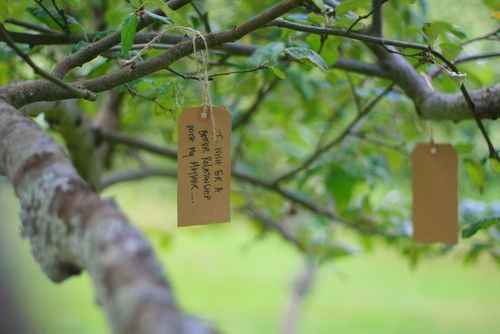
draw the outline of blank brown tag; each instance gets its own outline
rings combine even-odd
[[[202,225],[206,224],[228,222],[230,218],[230,192],[231,170],[230,152],[231,114],[224,107],[213,107],[213,120],[207,108],[207,116],[202,118],[203,107],[186,109],[178,119],[178,165],[177,169],[178,181],[178,226]],[[215,133],[212,125],[215,124]]]
[[[426,243],[439,242],[449,244],[456,244],[458,239],[458,160],[456,152],[450,144],[429,144],[417,144],[412,154],[413,180],[413,219],[414,239],[419,242]]]

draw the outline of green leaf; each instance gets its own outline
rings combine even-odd
[[[339,209],[343,210],[347,207],[350,201],[355,187],[362,179],[350,171],[341,166],[337,165],[332,165],[329,170],[328,174],[326,176],[326,186],[328,191],[332,193],[337,205]]]
[[[137,29],[138,19],[134,12],[126,17],[122,25],[121,38],[121,51],[123,57],[128,57],[128,54],[133,45]]]
[[[466,38],[466,34],[457,26],[445,21],[434,21],[432,22],[428,22],[424,24],[422,29],[430,44],[436,41],[438,37],[447,33],[451,33],[456,37],[460,39]]]
[[[286,73],[279,68],[275,66],[271,66],[270,68],[276,77],[283,80],[286,79]]]
[[[462,231],[462,237],[465,238],[469,238],[471,237],[481,230],[483,230],[495,225],[500,224],[500,217],[492,217],[467,225]]]
[[[280,42],[274,42],[266,45],[257,49],[253,54],[249,60],[250,64],[255,66],[268,65],[272,66],[278,63],[279,56],[285,48],[284,43]]]
[[[0,19],[4,19],[23,16],[22,15],[22,13],[27,9],[31,2],[30,0],[18,0],[14,1],[8,0],[0,0],[0,4],[2,9],[5,9],[1,11],[0,12]]]
[[[460,44],[450,43],[446,43],[448,42],[439,44],[439,48],[440,47],[443,54],[446,58],[452,60],[456,58],[460,53],[462,51],[462,47]]]
[[[44,10],[39,7],[28,7],[27,10],[31,15],[34,18],[38,21],[44,24],[48,27],[55,30],[60,30],[59,26]],[[51,11],[51,13],[54,17],[59,18],[58,14]]]
[[[474,146],[470,143],[464,142],[459,143],[454,145],[456,151],[461,155],[466,155],[472,153],[474,149]]]
[[[328,70],[328,66],[324,59],[318,54],[314,51],[310,49],[302,47],[291,47],[286,49],[285,50],[285,54],[286,53],[293,58],[297,60],[302,62],[306,61],[316,66],[324,71]]]
[[[362,8],[368,9],[370,5],[371,0],[346,0],[336,7],[336,14],[339,16],[343,15],[350,11],[354,11],[359,9]]]
[[[85,29],[74,17],[66,15],[68,26],[70,32],[84,35],[86,34],[86,30]]]
[[[475,161],[471,160],[466,160],[465,163],[465,169],[469,179],[474,186],[475,187],[481,192],[483,191],[485,186],[486,180],[486,174],[482,165]]]
[[[488,164],[490,169],[493,173],[500,173],[500,162],[495,158],[489,158],[488,160]]]

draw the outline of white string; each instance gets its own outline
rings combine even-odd
[[[156,41],[162,37],[164,33],[174,30],[178,30],[191,36],[193,47],[193,52],[196,58],[198,53],[196,41],[198,37],[203,41],[204,49],[200,50],[200,55],[198,73],[203,73],[198,78],[201,84],[203,99],[203,106],[201,115],[202,119],[206,119],[209,113],[210,116],[214,139],[216,138],[216,129],[215,116],[213,112],[212,101],[210,90],[210,80],[208,66],[209,68],[209,50],[207,41],[204,35],[199,31],[189,27],[179,26],[168,26],[166,30],[156,36],[141,50],[131,59],[126,63],[133,63],[141,56],[143,52],[150,48]]]

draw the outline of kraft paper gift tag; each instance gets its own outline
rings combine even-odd
[[[199,107],[185,109],[178,120],[178,165],[177,169],[178,181],[178,226],[201,225],[215,223],[230,222],[230,192],[231,170],[230,151],[231,115],[225,107]]]
[[[424,143],[426,144],[417,144],[411,156],[413,173],[412,185],[413,191],[413,230],[415,240],[424,243],[437,243],[456,244],[458,240],[459,229],[458,224],[458,159],[454,148],[448,144]]]

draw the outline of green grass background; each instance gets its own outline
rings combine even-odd
[[[251,226],[245,221],[237,217],[232,224],[183,229],[175,229],[175,202],[171,198],[175,184],[151,180],[117,187],[106,195],[114,197],[131,217],[152,238],[182,306],[190,312],[202,315],[214,322],[226,333],[278,333],[281,318],[290,293],[290,282],[303,265],[296,251],[276,237],[257,240]],[[347,333],[351,334],[372,333],[438,334],[500,333],[500,270],[486,258],[472,266],[463,266],[456,252],[445,258],[426,261],[413,271],[401,257],[381,247],[371,254],[364,254],[322,267],[315,287],[305,304],[300,322],[300,333]],[[10,189],[0,186],[2,233],[1,242],[7,242],[11,251],[9,273],[18,283],[18,301],[30,313],[39,333],[56,334],[62,333],[87,334],[107,333],[105,318],[95,304],[91,283],[86,274],[59,285],[54,285],[46,279],[30,256],[28,243],[19,238],[16,202]]]

